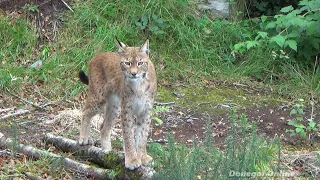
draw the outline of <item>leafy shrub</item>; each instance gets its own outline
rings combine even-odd
[[[168,26],[164,19],[163,18],[159,18],[157,15],[153,14],[150,16],[143,15],[141,18],[137,17],[131,17],[131,19],[132,23],[142,30],[148,30],[148,34],[150,32],[155,35],[165,34],[165,30]]]
[[[259,48],[266,46],[271,49],[275,51],[284,50],[288,54],[289,58],[288,60],[292,62],[301,61],[308,65],[314,61],[314,57],[320,53],[319,42],[320,44],[320,1],[315,0],[307,1],[309,0],[304,0],[299,2],[299,8],[295,9],[291,6],[288,6],[281,9],[282,14],[275,15],[273,19],[266,16],[261,16],[261,22],[260,26],[262,31],[258,31],[256,37],[252,40],[250,40],[236,44],[235,43],[234,49],[242,53],[256,47]]]
[[[279,13],[281,8],[285,6],[291,5],[295,6],[298,4],[299,0],[289,0],[291,1],[285,0],[287,1],[281,0],[247,0],[250,17],[257,17],[262,15],[271,16],[269,15],[274,15]]]
[[[291,130],[287,130],[287,132],[290,132],[290,136],[294,136],[299,135],[302,139],[306,139],[308,137],[315,136],[313,135],[319,134],[318,129],[320,126],[320,124],[313,121],[313,119],[308,119],[308,123],[305,127],[304,123],[305,124],[303,117],[304,115],[304,109],[303,111],[304,105],[304,101],[303,99],[299,99],[298,101],[293,107],[290,113],[290,116],[295,117],[289,121],[288,124],[289,125],[294,127],[295,129],[296,130],[289,129]]]

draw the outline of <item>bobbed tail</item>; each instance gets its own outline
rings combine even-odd
[[[89,80],[87,75],[86,75],[84,71],[80,70],[79,75],[79,77],[80,81],[87,85],[89,84]]]

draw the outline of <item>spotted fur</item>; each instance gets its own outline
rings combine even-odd
[[[91,145],[92,141],[90,134],[90,121],[93,116],[102,111],[104,115],[104,120],[101,126],[101,143],[104,150],[108,151],[112,150],[110,137],[112,128],[116,119],[121,118],[125,153],[125,166],[132,170],[142,165],[148,164],[152,161],[152,157],[148,155],[146,149],[147,139],[151,121],[152,110],[157,88],[155,68],[149,57],[149,39],[140,47],[128,47],[123,43],[117,40],[119,48],[118,53],[110,52],[100,54],[93,58],[89,63],[89,72],[87,77],[83,72],[79,74],[81,80],[89,85],[89,90],[87,99],[83,111],[83,115],[81,124],[79,144],[84,145]]]

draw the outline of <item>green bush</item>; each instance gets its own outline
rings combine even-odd
[[[291,5],[295,6],[298,4],[299,0],[289,0],[291,1],[285,0],[247,0],[248,8],[249,13],[250,17],[257,17],[262,15],[271,16],[279,13],[281,8],[285,6]]]
[[[316,55],[320,54],[319,44],[320,42],[320,1],[315,0],[307,1],[309,0],[304,0],[299,2],[299,6],[296,10],[292,6],[288,6],[281,9],[281,14],[276,15],[272,18],[265,16],[261,16],[261,31],[258,31],[254,39],[239,43],[234,46],[235,51],[244,52],[256,47],[260,48],[265,46],[275,51],[283,50],[287,55],[288,57],[286,61],[296,62],[301,61],[308,65],[313,64]]]

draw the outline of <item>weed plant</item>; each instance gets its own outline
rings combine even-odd
[[[274,139],[269,142],[262,136],[257,134],[257,128],[255,123],[248,123],[245,114],[237,118],[235,111],[231,111],[231,122],[232,126],[230,132],[225,142],[225,148],[223,151],[219,151],[213,144],[212,130],[209,122],[207,128],[206,138],[203,144],[199,144],[196,140],[192,148],[188,149],[185,145],[181,146],[175,143],[174,140],[173,135],[169,136],[169,142],[167,146],[162,148],[159,144],[153,144],[150,146],[150,150],[155,158],[155,166],[158,173],[155,179],[187,179],[228,179],[232,178],[237,179],[240,177],[230,176],[230,172],[252,172],[256,173],[261,172],[279,172],[279,164],[280,143],[279,139]]]

